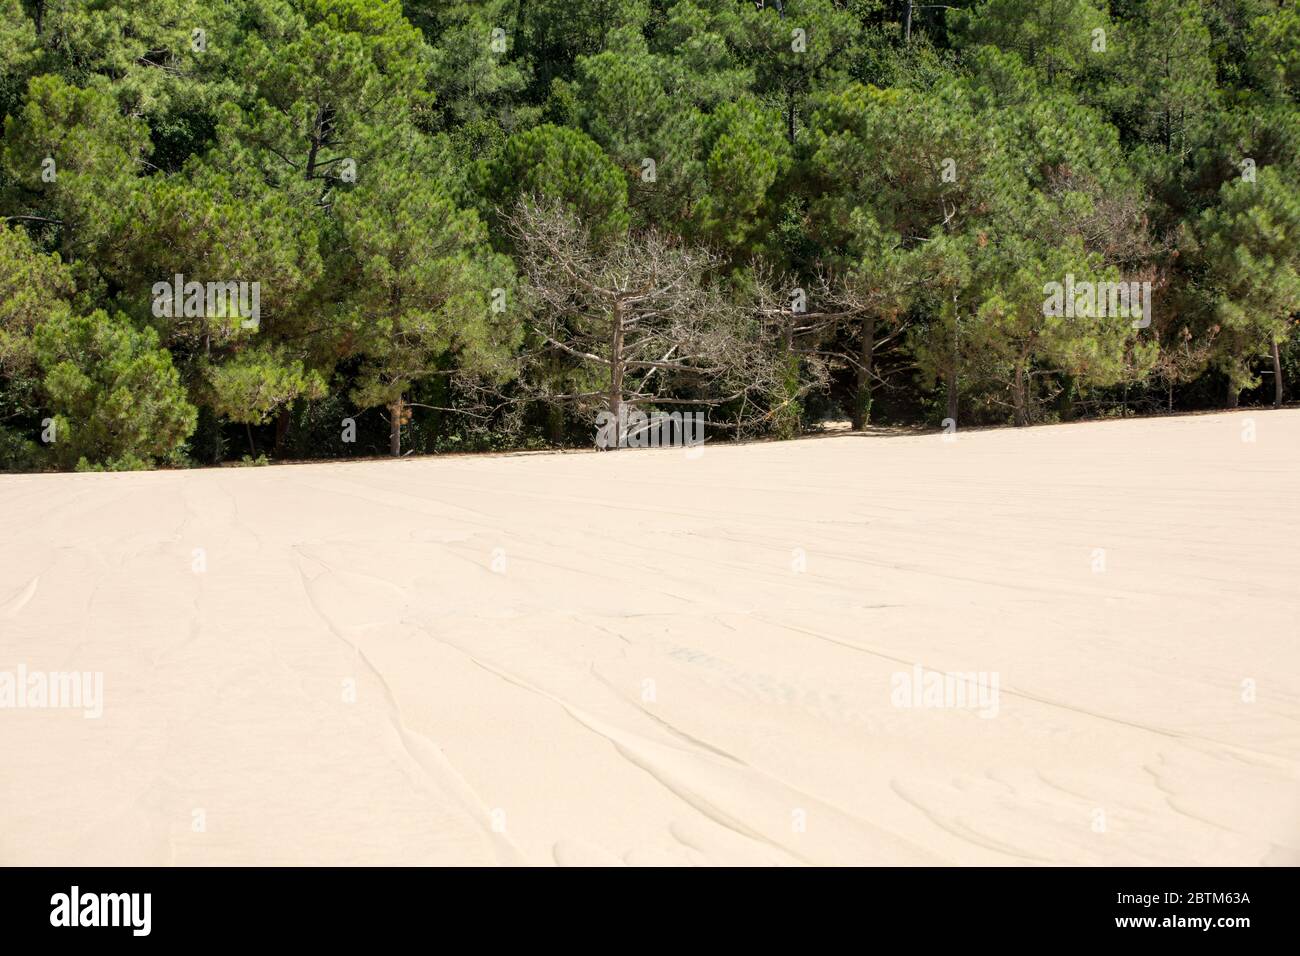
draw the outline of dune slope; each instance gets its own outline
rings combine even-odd
[[[0,674],[102,673],[102,712],[15,704],[0,710],[0,864],[697,864],[1300,864],[1300,411],[1286,410],[911,437],[845,437],[739,447],[432,460],[132,474],[0,476]],[[976,675],[961,700],[943,674]]]

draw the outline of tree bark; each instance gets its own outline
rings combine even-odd
[[[948,373],[947,378],[947,417],[956,423],[958,415],[958,374],[957,370],[954,366]]]
[[[1068,373],[1062,374],[1061,390],[1057,403],[1057,409],[1061,421],[1071,421],[1074,417],[1073,401],[1075,390],[1074,377]]]
[[[1231,409],[1237,409],[1239,402],[1239,389],[1230,374],[1227,386],[1227,395],[1226,408]]]
[[[875,321],[875,316],[866,316],[863,320],[861,351],[861,365],[858,371],[856,395],[851,424],[854,430],[861,430],[868,424],[870,417],[873,370]]]
[[[280,409],[277,417],[274,452],[278,457],[283,451],[290,427],[291,423],[291,412],[288,406],[285,406]]]
[[[1275,339],[1272,344],[1272,353],[1274,377],[1274,406],[1279,408],[1282,404],[1283,398],[1283,387],[1282,372],[1280,356],[1280,347],[1278,341]]]
[[[560,446],[564,441],[564,417],[563,410],[558,406],[551,406],[546,409],[548,437],[553,445]]]
[[[622,303],[616,300],[613,307],[610,360],[610,385],[608,401],[609,411],[614,417],[615,441],[608,446],[609,451],[623,446],[624,438],[620,413],[621,409],[624,370],[623,349]]]
[[[957,296],[954,292],[953,299],[953,326],[951,364],[947,380],[947,418],[951,419],[955,427],[958,419],[959,396],[958,392],[959,346],[959,314],[957,310]]]
[[[1028,424],[1027,400],[1025,376],[1023,365],[1018,363],[1015,369],[1015,376],[1013,393],[1015,425],[1021,427]]]
[[[400,457],[401,451],[401,417],[403,404],[400,398],[390,405],[390,452],[395,457]]]
[[[303,177],[309,180],[314,177],[317,157],[322,143],[322,125],[324,117],[324,111],[318,107],[315,117],[308,156]]]

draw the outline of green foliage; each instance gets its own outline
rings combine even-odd
[[[690,225],[698,235],[732,251],[751,248],[760,240],[774,213],[772,192],[793,165],[792,151],[781,134],[779,117],[752,100],[739,100],[722,106],[705,121],[700,143],[706,187],[694,204]]]
[[[35,67],[38,57],[37,35],[34,23],[24,15],[21,0],[0,0],[0,118],[8,114],[21,99],[30,71]]]
[[[1223,186],[1219,204],[1205,211],[1197,225],[1199,240],[1199,260],[1205,269],[1203,282],[1223,330],[1218,341],[1218,362],[1233,383],[1243,388],[1255,385],[1246,360],[1249,355],[1263,353],[1276,341],[1285,341],[1294,325],[1293,317],[1300,312],[1300,189],[1271,166],[1260,171],[1255,182],[1239,179]]]
[[[35,349],[44,377],[43,386],[53,412],[54,439],[50,446],[55,460],[65,466],[73,464],[137,467],[167,457],[177,450],[195,427],[196,416],[167,351],[159,347],[157,335],[151,329],[135,330],[126,316],[98,311],[86,316],[58,314],[35,330]]]
[[[929,93],[900,89],[883,90],[855,85],[826,98],[813,118],[814,166],[826,183],[820,207],[832,236],[847,231],[855,209],[869,209],[881,228],[914,241],[924,240],[935,230],[950,231],[973,225],[990,214],[999,196],[1015,185],[1006,163],[1007,149],[996,137],[997,131],[978,117],[965,90],[951,84]]]
[[[338,212],[347,249],[352,295],[346,306],[355,351],[364,359],[352,394],[359,408],[397,403],[414,382],[439,372],[438,359],[445,354],[455,355],[462,369],[491,376],[500,374],[516,340],[508,309],[513,289],[510,259],[489,249],[487,230],[472,210],[459,209],[437,180],[429,176],[414,184],[401,174],[402,168],[379,166],[363,185],[339,200]],[[493,312],[494,297],[507,308]]]
[[[1275,95],[1289,98],[1293,103],[1300,100],[1300,9],[1293,4],[1279,7],[1268,14],[1256,17],[1250,22],[1250,38],[1251,62],[1263,86]]]
[[[98,76],[90,78],[88,87],[79,89],[53,74],[31,78],[23,110],[6,118],[2,160],[10,187],[5,197],[6,206],[56,230],[64,259],[85,258],[92,263],[109,249],[119,231],[124,229],[143,160],[150,148],[147,126],[141,120],[121,115],[107,79]]]
[[[36,250],[22,230],[0,224],[0,376],[9,380],[34,367],[36,358],[32,337],[35,329],[66,307],[65,302],[75,290],[70,271],[56,254],[43,255]]]
[[[512,106],[529,83],[530,71],[527,62],[515,56],[516,36],[508,29],[514,22],[511,0],[471,0],[467,2],[437,3],[426,28],[427,34],[438,41],[432,52],[431,87],[437,91],[438,124],[443,130],[458,131],[468,128],[479,132],[496,125],[507,131],[512,129],[521,112]]]
[[[1111,106],[1139,140],[1150,143],[1166,154],[1173,153],[1182,158],[1205,136],[1217,96],[1211,52],[1211,36],[1201,16],[1201,3],[1196,0],[1144,0],[1121,33],[1122,48],[1118,55],[1120,80],[1111,96]]]
[[[704,316],[683,311],[630,361],[652,389],[703,402],[757,432],[791,436],[822,413],[1025,422],[1113,407],[1197,407],[1257,386],[1276,352],[1293,395],[1300,324],[1300,9],[1274,0],[990,0],[915,6],[907,40],[903,4],[871,0],[258,0],[0,0],[0,468],[118,468],[249,453],[251,459],[376,453],[403,429],[411,449],[486,448],[586,441],[589,408],[610,390],[600,334],[583,327],[582,290],[546,296],[520,276],[551,275],[510,226],[525,199],[573,216],[583,269],[601,269],[613,291],[643,272],[650,256],[701,262],[692,280],[713,297]],[[1155,308],[1149,325],[1044,311],[1045,289],[1069,275],[1076,282],[1150,282]],[[201,283],[258,283],[259,322],[207,300],[186,315],[159,308],[159,288],[179,277]],[[682,367],[686,342],[707,342],[718,362]],[[356,419],[362,435],[345,443],[340,422]],[[789,304],[796,288],[809,299],[803,316]],[[52,418],[57,441],[40,440]]]
[[[1110,42],[1111,26],[1104,4],[1096,0],[987,0],[972,10],[957,10],[949,14],[960,45],[986,44],[1017,55],[1040,71],[1049,83],[1067,83],[1081,76],[1094,65],[1093,59],[1113,55]]]
[[[499,157],[483,164],[476,170],[476,185],[489,204],[498,223],[503,213],[508,215],[521,197],[533,197],[560,202],[586,222],[597,241],[613,238],[625,232],[629,224],[627,184],[623,174],[597,143],[580,131],[547,124],[512,137]]]
[[[250,424],[268,423],[274,413],[299,398],[318,399],[327,394],[327,385],[318,371],[303,368],[302,362],[273,352],[247,350],[236,355],[226,362],[212,366],[207,375],[212,394],[211,403],[214,410],[231,421]]]

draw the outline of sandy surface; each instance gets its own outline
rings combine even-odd
[[[136,474],[0,476],[0,672],[103,672],[103,714],[16,706],[0,710],[0,864],[526,863],[531,864],[1298,864],[1300,850],[1300,410],[963,433],[957,437],[839,437],[778,444],[555,456],[495,457]],[[948,698],[902,707],[899,687],[941,671],[985,673],[983,706]]]

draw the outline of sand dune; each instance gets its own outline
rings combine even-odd
[[[846,437],[740,447],[407,461],[156,473],[0,477],[0,674],[102,673],[102,717],[47,705],[0,708],[0,864],[1300,864],[1300,410],[961,433],[958,437]],[[965,700],[943,695],[942,674],[976,674]]]

